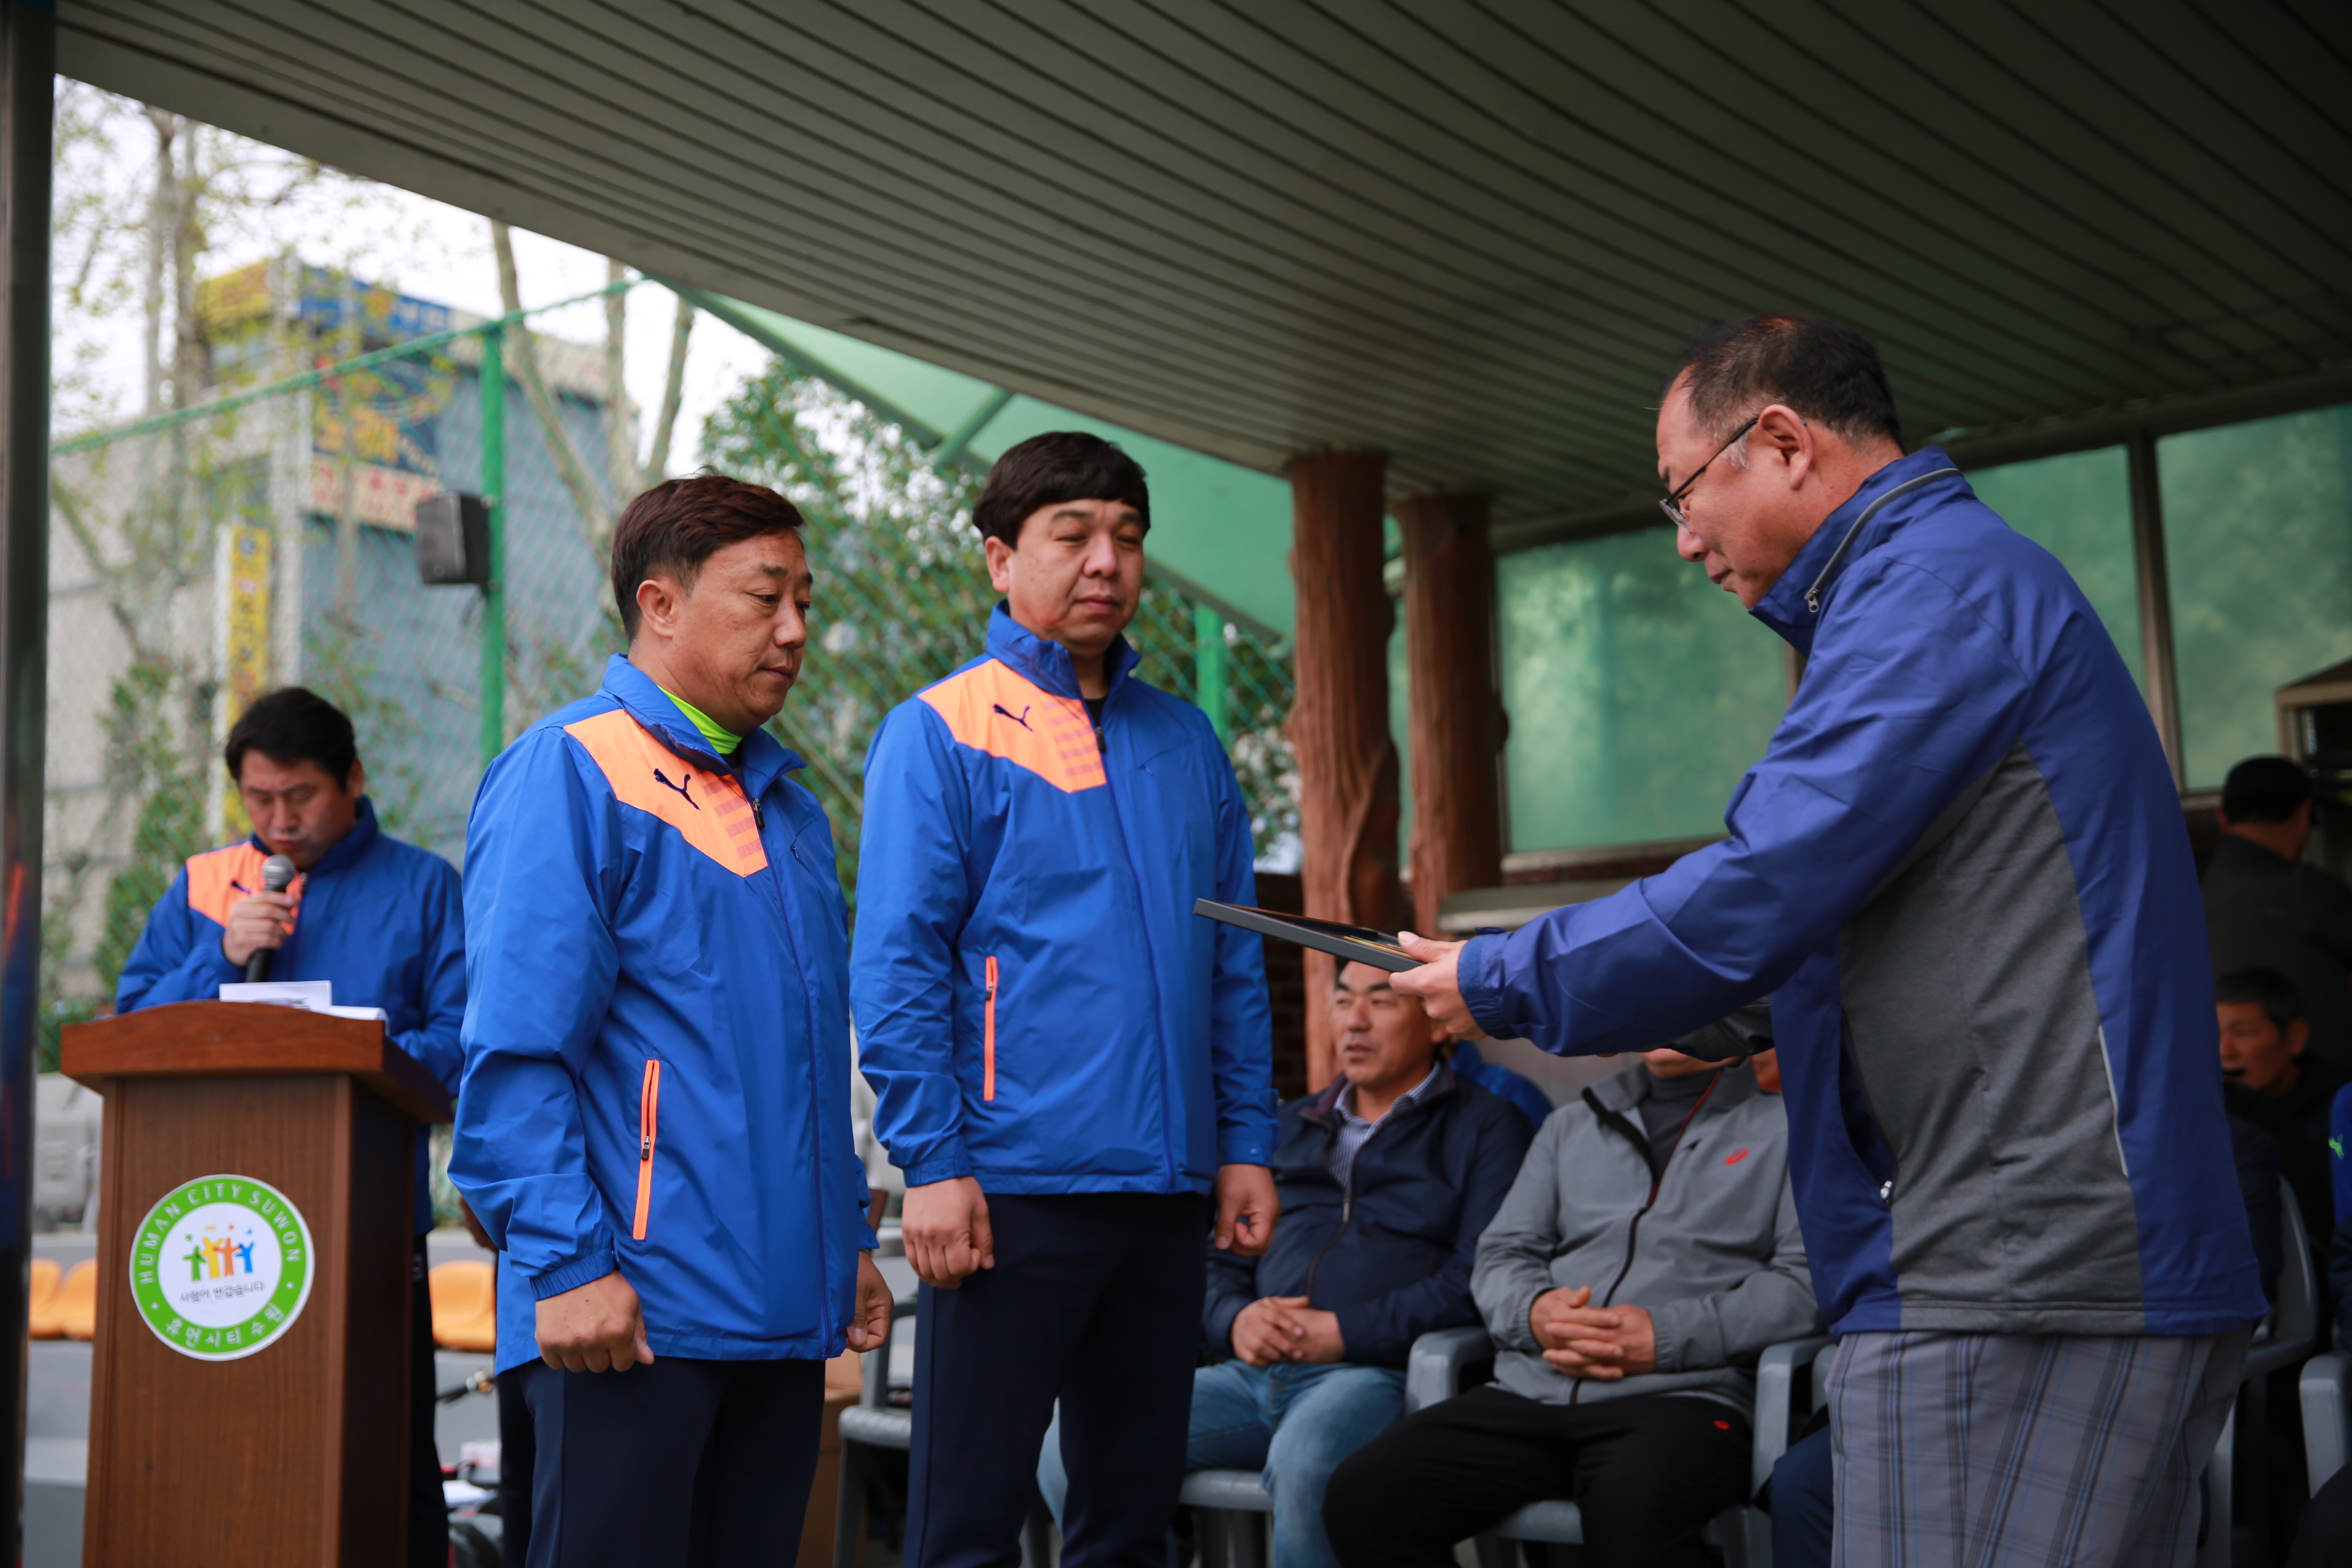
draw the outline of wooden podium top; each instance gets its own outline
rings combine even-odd
[[[428,1070],[389,1039],[379,1021],[336,1017],[289,1005],[194,1000],[65,1027],[61,1032],[61,1068],[67,1077],[103,1093],[111,1079],[127,1078],[245,1077],[350,1074],[408,1118],[425,1124],[453,1121],[451,1098]]]

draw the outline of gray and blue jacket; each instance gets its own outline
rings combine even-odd
[[[2090,605],[2059,563],[1983,506],[1938,447],[1888,464],[1832,513],[1753,613],[1809,659],[1801,690],[1727,809],[1728,837],[1613,895],[1470,943],[1459,965],[1465,999],[1483,1027],[1567,1055],[1643,1049],[1770,991],[1792,1140],[1792,1176],[1818,1295],[1832,1330],[2195,1335],[2247,1324],[2265,1311],[2213,1068],[2213,994],[2195,872],[2172,779],[2139,691]]]
[[[1658,1161],[1639,1119],[1654,1080],[1639,1066],[1591,1087],[1545,1121],[1500,1208],[1477,1241],[1473,1290],[1496,1348],[1496,1382],[1525,1398],[1564,1405],[1653,1394],[1705,1396],[1751,1413],[1756,1362],[1768,1345],[1820,1331],[1804,1241],[1789,1181],[1789,1130],[1780,1100],[1759,1089],[1753,1071],[1739,1065],[1724,1070],[1691,1111],[1667,1158]],[[1571,1376],[1547,1363],[1532,1331],[1531,1306],[1547,1290],[1590,1287],[1591,1307],[1640,1307],[1650,1312],[1655,1344],[1654,1370],[1611,1381]]]

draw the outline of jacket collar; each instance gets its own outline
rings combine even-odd
[[[1590,1086],[1582,1092],[1599,1109],[1619,1115],[1628,1115],[1649,1096],[1653,1080],[1646,1068],[1638,1067]],[[1742,1071],[1736,1064],[1720,1069],[1717,1081],[1707,1094],[1699,1112],[1711,1114],[1738,1106],[1761,1092],[1752,1071]]]
[[[715,754],[697,726],[651,678],[633,665],[624,654],[611,656],[601,691],[678,754],[698,760],[716,773],[740,773],[748,795],[756,801],[782,774],[805,765],[803,759],[780,743],[763,727],[742,738],[732,764]]]
[[[379,837],[380,829],[371,798],[362,795],[358,802],[352,826],[344,837],[333,844],[303,875],[307,877],[339,871],[364,856]],[[248,837],[249,845],[266,858],[273,853],[257,833]]]
[[[1834,584],[1860,557],[1878,547],[1921,513],[1923,504],[1950,499],[1951,487],[1968,495],[1967,484],[1942,448],[1931,445],[1881,468],[1826,519],[1750,614],[1805,654]]]
[[[2234,834],[2223,833],[2217,841],[2213,855],[2216,859],[2224,857],[2243,862],[2246,866],[2273,871],[2293,867],[2296,862],[2289,860],[2265,846]]]
[[[1336,1126],[1338,1120],[1337,1102],[1349,1083],[1344,1078],[1336,1076],[1331,1083],[1306,1101],[1299,1111],[1302,1121],[1326,1127]],[[1455,1091],[1456,1079],[1449,1064],[1441,1060],[1435,1065],[1425,1091],[1413,1103],[1413,1107],[1431,1105]]]
[[[1040,688],[1053,694],[1073,700],[1081,698],[1071,657],[1066,647],[1035,635],[1013,618],[1005,603],[1000,601],[992,612],[986,637],[987,652]],[[1107,701],[1117,695],[1120,687],[1141,658],[1122,635],[1116,637],[1106,656]]]

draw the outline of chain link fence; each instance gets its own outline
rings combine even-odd
[[[42,1056],[53,1069],[58,1026],[104,1014],[147,917],[188,857],[248,830],[218,757],[228,729],[256,695],[284,684],[308,684],[352,714],[376,810],[387,831],[457,861],[483,757],[483,592],[421,583],[414,560],[415,503],[434,494],[485,489],[482,378],[486,322],[281,260],[206,285],[204,325],[214,384],[205,404],[58,443],[53,458]],[[805,511],[820,585],[806,675],[774,727],[832,814],[852,899],[866,747],[885,711],[977,652],[992,601],[968,518],[980,479],[969,465],[937,468],[898,429],[781,363],[751,381],[706,426],[703,461],[782,488]],[[539,336],[530,343],[545,397],[528,395],[513,326],[505,329],[503,731],[509,740],[540,716],[594,689],[619,638],[604,564],[619,485],[607,370],[599,350]],[[1297,776],[1282,728],[1293,690],[1287,649],[1155,581],[1132,629],[1144,679],[1208,707],[1226,736],[1255,816],[1261,858],[1296,858]]]

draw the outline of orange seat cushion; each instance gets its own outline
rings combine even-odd
[[[65,1273],[48,1305],[65,1338],[87,1341],[94,1336],[98,1277],[97,1266],[94,1260],[82,1260]]]
[[[64,1331],[63,1325],[49,1314],[48,1310],[58,1289],[62,1271],[57,1259],[37,1258],[32,1262],[29,1284],[28,1320],[30,1338],[46,1339],[61,1337]]]
[[[495,1265],[479,1259],[459,1259],[436,1266],[427,1278],[432,1305],[433,1333],[436,1343],[445,1348],[487,1352],[496,1348]]]

